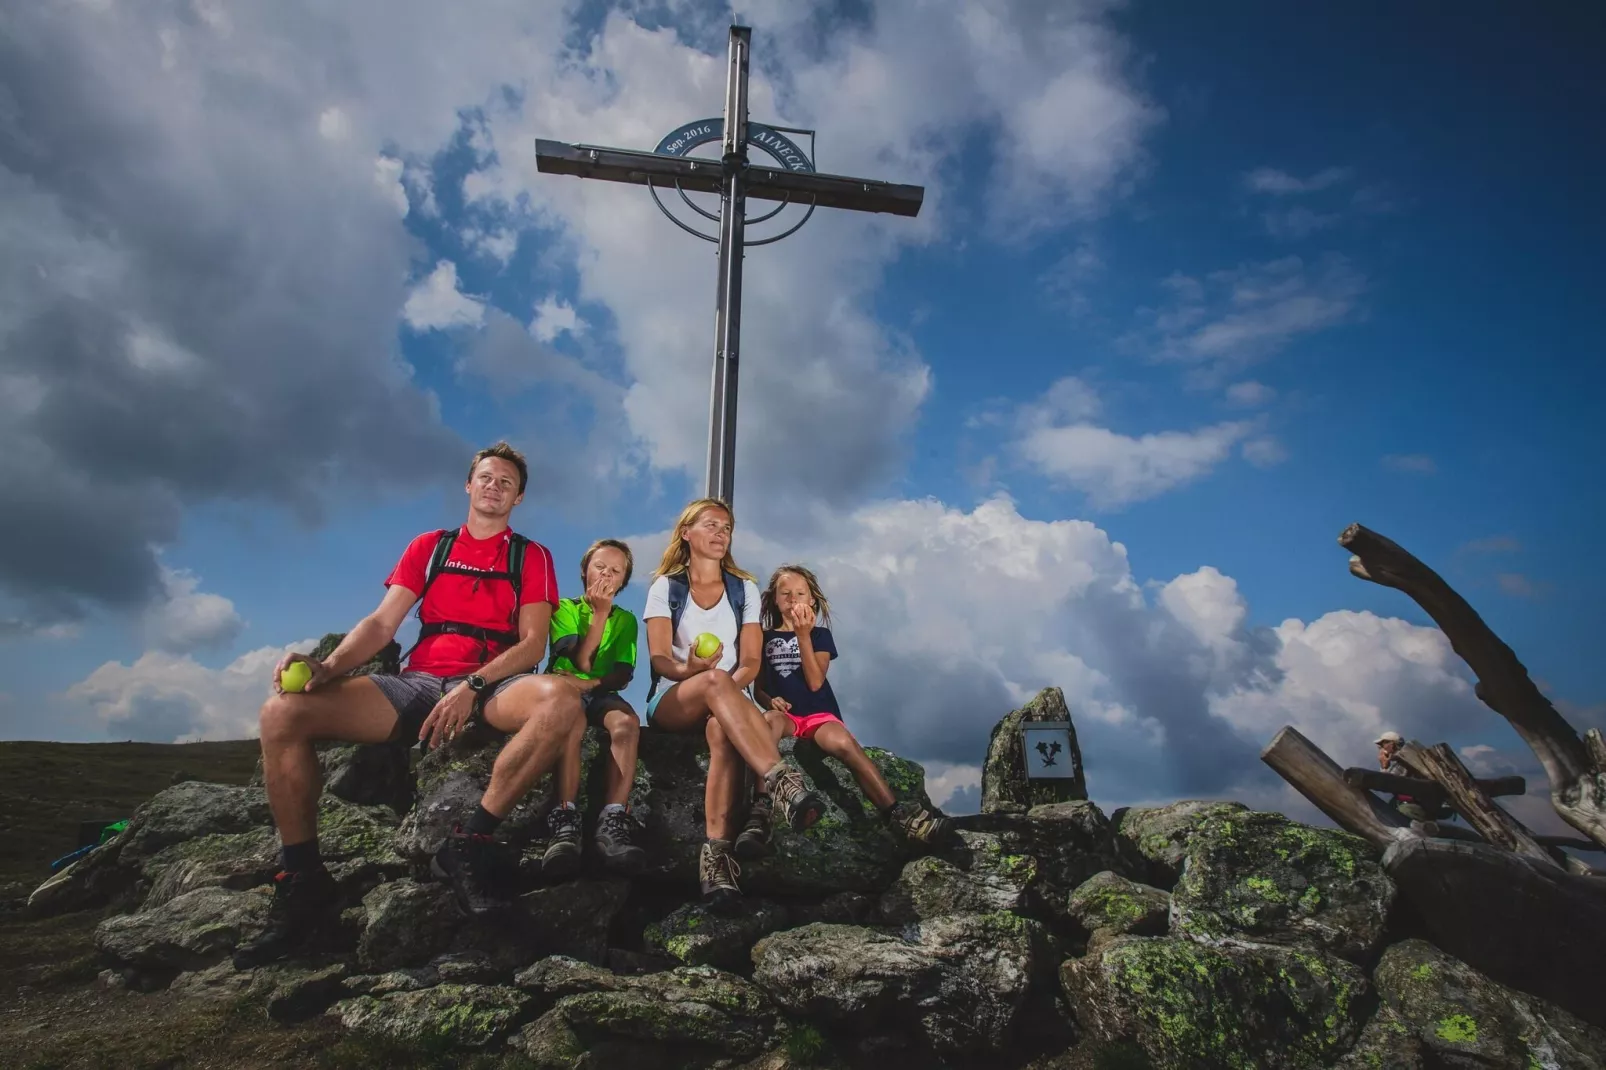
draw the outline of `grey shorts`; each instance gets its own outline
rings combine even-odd
[[[603,718],[608,709],[619,708],[634,714],[634,710],[626,700],[616,692],[601,692],[593,690],[584,693],[581,697],[583,711],[588,725],[600,728],[603,727]]]
[[[397,712],[398,722],[393,738],[414,744],[425,720],[446,692],[457,686],[467,676],[440,677],[423,672],[407,671],[398,675],[372,674],[368,676],[382,692]],[[497,682],[476,703],[470,721],[482,721],[482,703],[519,680],[534,674],[527,672],[514,675]]]

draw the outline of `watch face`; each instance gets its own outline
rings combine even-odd
[[[471,690],[477,691],[481,690],[486,686],[486,682],[482,676],[478,674],[471,674],[466,678]]]

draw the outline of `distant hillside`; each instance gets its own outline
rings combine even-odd
[[[0,742],[0,903],[24,896],[48,875],[49,862],[75,848],[79,821],[114,820],[130,816],[137,805],[178,779],[197,779],[240,785],[250,780],[260,749],[255,739],[187,744]]]

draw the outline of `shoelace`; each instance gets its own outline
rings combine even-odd
[[[577,809],[562,809],[554,808],[548,821],[550,830],[555,837],[566,837],[577,833],[580,826],[580,815]]]
[[[740,872],[740,865],[731,854],[724,852],[707,852],[702,861],[700,880],[708,884],[735,886]],[[722,867],[725,872],[721,873]]]
[[[602,823],[605,832],[615,839],[623,841],[628,843],[631,837],[633,823],[628,814],[622,811],[606,811],[602,816]]]

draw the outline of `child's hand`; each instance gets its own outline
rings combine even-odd
[[[587,588],[584,599],[593,611],[593,615],[603,615],[610,611],[613,599],[617,592],[615,583],[607,579],[599,579],[592,582]]]
[[[723,653],[723,643],[721,642],[707,659],[697,657],[694,650],[688,652],[687,663],[688,675],[695,675],[718,666]]]
[[[791,707],[789,702],[783,698],[776,696],[771,699],[770,708],[778,712],[786,713],[790,711]]]
[[[806,603],[799,602],[794,604],[789,611],[789,619],[795,632],[807,634],[811,632],[814,626],[816,617],[814,608]]]

